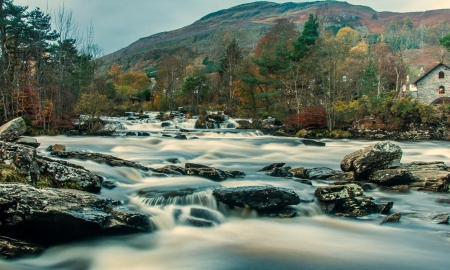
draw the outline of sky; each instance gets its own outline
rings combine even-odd
[[[257,1],[237,0],[13,0],[14,5],[29,6],[29,10],[38,7],[53,17],[64,4],[65,9],[71,11],[74,20],[77,24],[79,34],[85,33],[91,24],[94,30],[94,42],[103,50],[103,54],[109,54],[127,46],[140,38],[145,37],[161,32],[174,30],[191,24],[209,13],[228,8],[241,4]],[[371,7],[377,11],[406,12],[450,8],[450,0],[346,0],[352,4],[363,5]],[[288,2],[305,2],[302,0],[293,0],[289,1],[269,0],[271,2],[283,3]]]

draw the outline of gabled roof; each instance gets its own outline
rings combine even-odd
[[[447,68],[448,69],[450,69],[450,67],[442,63],[440,63],[433,68],[427,72],[419,78],[414,82],[412,83],[415,85],[424,78],[436,69],[441,66],[443,66]]]

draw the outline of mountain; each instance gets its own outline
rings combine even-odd
[[[367,6],[353,5],[346,2],[334,1],[315,1],[317,2],[287,3],[257,2],[240,5],[231,8],[218,11],[207,15],[190,25],[173,31],[164,32],[142,38],[128,46],[120,50],[103,57],[104,67],[108,67],[115,62],[122,66],[126,70],[146,70],[150,72],[155,69],[155,65],[163,54],[183,46],[192,49],[196,54],[200,65],[206,61],[216,61],[220,56],[220,51],[227,37],[235,37],[243,50],[248,53],[255,47],[259,40],[274,24],[277,19],[287,19],[293,21],[300,29],[310,14],[324,15],[323,27],[334,30],[344,26],[350,26],[364,35],[373,34],[382,34],[390,23],[394,20],[402,20],[409,17],[414,26],[430,26],[440,22],[450,22],[450,9],[424,11],[424,12],[399,13],[391,12],[378,12]]]

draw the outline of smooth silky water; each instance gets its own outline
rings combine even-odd
[[[0,269],[279,269],[450,269],[450,226],[432,224],[422,218],[430,213],[450,213],[450,206],[433,202],[438,197],[450,197],[449,195],[423,192],[394,193],[378,188],[364,194],[383,201],[394,200],[393,212],[402,211],[401,224],[379,225],[384,216],[374,215],[360,219],[333,217],[322,214],[313,194],[316,187],[326,185],[325,181],[313,181],[313,187],[289,179],[269,177],[257,170],[271,163],[283,162],[292,167],[327,167],[338,170],[342,159],[345,155],[376,142],[374,141],[350,140],[324,140],[326,147],[303,146],[298,138],[290,138],[266,136],[257,131],[237,131],[233,128],[202,131],[196,129],[186,134],[189,140],[179,140],[161,135],[180,133],[179,128],[193,128],[192,121],[174,121],[165,130],[157,120],[131,121],[120,119],[115,123],[123,131],[146,131],[152,134],[148,137],[71,137],[63,136],[51,137],[43,136],[37,138],[41,145],[37,151],[42,155],[50,155],[44,150],[50,145],[57,143],[66,145],[67,149],[108,154],[156,168],[171,164],[168,160],[178,158],[181,167],[187,162],[198,163],[226,170],[236,170],[245,172],[245,178],[232,179],[219,183],[193,176],[177,176],[163,177],[131,168],[111,167],[89,161],[69,160],[117,183],[117,188],[110,190],[102,189],[101,195],[121,200],[135,210],[152,215],[152,220],[159,229],[152,233],[103,238],[58,246],[49,249],[36,258],[5,261],[0,260]],[[213,189],[219,187],[269,185],[288,188],[296,191],[303,202],[296,207],[301,216],[290,219],[277,219],[258,217],[257,213],[243,209],[231,210],[217,203],[211,195]],[[402,163],[416,161],[442,161],[450,165],[450,142],[432,141],[417,142],[396,142],[403,150]],[[173,209],[180,209],[183,217],[187,217],[191,207],[206,208],[215,213],[221,224],[211,228],[195,228],[176,223],[173,217]],[[181,190],[188,187],[199,188],[198,193],[170,198],[148,198],[137,193],[141,190]]]

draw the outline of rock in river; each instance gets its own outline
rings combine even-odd
[[[37,189],[27,184],[0,184],[0,231],[2,235],[44,246],[48,246],[93,237],[108,235],[114,235],[152,231],[154,227],[148,216],[143,214],[133,212],[122,206],[119,201],[82,191],[57,189],[50,188],[46,189]]]
[[[256,210],[264,210],[280,208],[290,205],[296,205],[300,203],[300,199],[294,191],[288,189],[268,186],[248,186],[244,187],[215,189],[213,192],[213,196],[219,201],[231,207],[237,206],[250,208]]]
[[[402,155],[402,151],[400,147],[394,143],[388,142],[380,142],[376,144],[369,146],[357,151],[347,155],[343,159],[340,166],[341,166],[342,171],[347,172],[351,171],[355,172],[355,176],[358,178],[363,178],[367,177],[371,173],[377,171],[377,170],[388,169],[392,167],[399,166]]]

